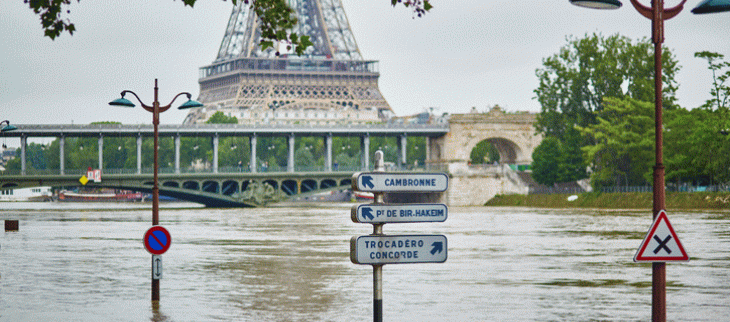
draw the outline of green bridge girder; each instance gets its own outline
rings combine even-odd
[[[243,193],[251,182],[266,183],[290,196],[340,188],[349,188],[353,172],[267,172],[263,173],[203,173],[159,174],[159,190],[162,195],[203,204],[207,207],[256,207],[254,203],[237,198],[236,194]],[[82,185],[79,180],[81,175],[6,175],[0,177],[0,189],[44,186],[65,187]],[[111,188],[129,190],[151,193],[153,185],[153,174],[109,174],[102,176],[102,182],[88,182],[85,186]]]

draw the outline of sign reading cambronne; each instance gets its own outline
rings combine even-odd
[[[428,222],[443,222],[447,219],[448,207],[444,204],[364,204],[353,206],[351,212],[351,217],[354,223],[371,223],[375,224],[382,223],[405,223]]]
[[[353,189],[358,191],[371,192],[443,192],[447,190],[448,186],[448,176],[443,173],[398,173],[376,172],[364,172],[362,173],[357,173],[353,175]]]
[[[442,263],[446,261],[447,257],[447,240],[445,236],[441,235],[370,235],[366,236],[354,237],[351,240],[351,251],[350,253],[351,261],[356,264],[368,264],[375,265],[409,263]]]

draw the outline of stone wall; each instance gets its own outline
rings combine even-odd
[[[449,187],[444,198],[447,205],[452,206],[479,206],[484,204],[493,197],[498,194],[527,194],[529,189],[528,185],[522,181],[516,173],[506,166],[497,166],[484,169],[452,173],[449,179]]]

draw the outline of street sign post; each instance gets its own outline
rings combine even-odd
[[[444,173],[399,173],[377,172],[362,172],[353,174],[352,180],[353,190],[368,192],[443,192],[447,190],[448,186],[448,176]]]
[[[351,217],[354,223],[369,223],[373,224],[380,223],[407,223],[430,222],[443,222],[447,219],[448,207],[444,204],[364,204],[353,206],[351,210]]]
[[[163,226],[153,226],[148,229],[143,238],[143,243],[145,248],[152,256],[152,262],[151,273],[152,277],[151,282],[151,293],[152,301],[159,301],[160,295],[160,280],[162,277],[162,260],[161,255],[165,253],[171,246],[171,235]]]
[[[446,220],[448,209],[445,204],[387,204],[383,202],[384,192],[415,193],[444,192],[448,187],[448,176],[444,173],[404,173],[398,172],[390,173],[384,172],[383,152],[379,150],[374,155],[375,171],[357,173],[352,176],[352,191],[373,192],[374,198],[373,203],[356,206],[351,209],[351,219],[357,223],[368,223],[373,225],[373,234],[365,236],[356,236],[351,238],[350,247],[350,256],[353,263],[373,266],[373,321],[381,322],[383,310],[382,281],[382,269],[385,264],[418,263],[442,263],[446,261],[448,248],[446,236],[440,235],[383,235],[383,226],[388,223],[442,222]]]
[[[351,250],[350,255],[352,263],[359,264],[379,265],[388,264],[421,263],[442,263],[446,261],[447,257],[447,241],[446,236],[440,235],[367,235],[369,236],[352,237],[351,242]]]
[[[669,221],[665,210],[661,210],[658,214],[636,253],[634,259],[635,262],[684,262],[689,261],[689,257]]]

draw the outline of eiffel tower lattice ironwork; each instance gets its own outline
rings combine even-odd
[[[200,95],[198,99],[205,107],[189,112],[185,124],[205,122],[215,111],[226,111],[229,115],[244,118],[264,119],[263,115],[284,115],[283,111],[289,111],[300,118],[289,118],[289,123],[304,121],[304,111],[322,111],[322,113],[308,113],[310,118],[325,115],[338,115],[344,122],[355,123],[382,119],[393,114],[391,109],[378,88],[378,61],[363,60],[348,22],[341,0],[289,0],[289,4],[295,12],[299,22],[293,31],[301,36],[309,36],[313,46],[308,48],[302,56],[284,53],[277,56],[274,48],[260,49],[259,44],[261,38],[256,15],[242,0],[233,8],[216,60],[211,64],[200,68]]]

